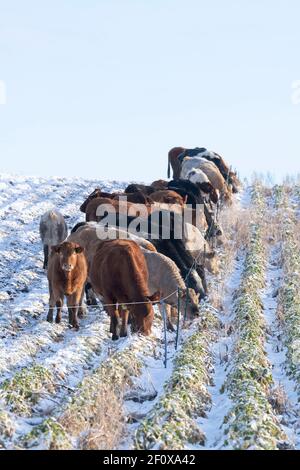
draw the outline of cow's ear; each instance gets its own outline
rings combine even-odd
[[[82,253],[84,250],[84,248],[80,246],[79,246],[75,248],[75,252],[78,254]]]
[[[60,253],[61,247],[60,245],[55,245],[54,247],[53,245],[51,249],[52,253]]]
[[[152,302],[158,302],[160,300],[161,296],[160,292],[158,291],[153,294],[154,295],[148,296],[148,299]]]
[[[205,257],[208,259],[212,259],[216,256],[216,252],[214,251],[206,253],[205,252]]]

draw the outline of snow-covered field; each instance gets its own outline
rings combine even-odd
[[[250,189],[238,196],[231,211],[236,217],[228,234],[229,242],[220,252],[223,268],[220,276],[210,278],[211,300],[201,306],[201,317],[180,332],[179,349],[175,351],[175,334],[167,332],[168,363],[164,368],[164,336],[162,322],[157,314],[151,338],[133,335],[115,342],[110,341],[108,316],[99,308],[91,308],[76,332],[68,329],[66,311],[61,325],[47,323],[48,284],[42,265],[43,256],[38,227],[40,216],[49,208],[58,208],[66,218],[69,229],[85,217],[78,209],[86,195],[99,186],[105,191],[123,190],[127,183],[75,179],[24,177],[0,175],[0,449],[106,448],[110,446],[121,449],[135,448],[164,449],[300,448],[299,394],[300,386],[299,364],[289,350],[300,344],[300,300],[285,301],[289,285],[300,277],[300,269],[290,281],[290,266],[283,258],[291,243],[299,243],[285,235],[283,206],[287,203],[291,213],[290,230],[297,226],[299,195],[295,188],[285,196],[276,189],[271,191],[261,188],[250,198]],[[252,221],[257,231],[246,247],[233,248],[239,220],[251,211],[261,214]],[[259,232],[270,218],[276,219],[277,235],[272,234],[267,238]],[[250,215],[248,225],[249,234],[253,229]],[[221,292],[221,298],[217,306],[214,298]],[[285,311],[289,321],[285,322]]]

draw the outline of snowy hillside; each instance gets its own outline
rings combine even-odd
[[[221,217],[229,241],[221,250],[222,271],[219,276],[210,278],[210,301],[201,306],[201,317],[180,331],[179,348],[175,351],[175,333],[167,332],[167,368],[164,367],[164,335],[162,321],[157,313],[151,338],[134,335],[111,342],[108,317],[99,307],[90,309],[78,332],[69,330],[65,311],[61,325],[47,324],[48,288],[39,233],[39,218],[46,210],[57,207],[66,218],[69,229],[85,218],[78,209],[87,194],[99,186],[105,191],[123,190],[128,183],[107,182],[79,179],[20,177],[1,175],[0,183],[0,448],[12,449],[21,448],[47,449],[76,448],[127,448],[218,449],[247,448],[300,448],[298,395],[300,387],[299,363],[292,354],[299,337],[300,312],[287,299],[286,288],[298,278],[290,279],[290,275],[299,276],[300,259],[291,259],[290,253],[299,240],[291,238],[297,222],[300,200],[297,188],[289,192],[260,188],[251,196],[247,189]],[[283,223],[285,204],[291,209],[290,236],[286,235]],[[273,226],[266,237],[266,220],[272,220]]]

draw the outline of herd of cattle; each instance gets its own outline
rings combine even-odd
[[[217,215],[222,206],[231,204],[232,194],[238,192],[240,184],[237,176],[220,155],[202,148],[188,149],[177,147],[170,150],[168,157],[168,179],[172,166],[174,178],[170,181],[158,180],[149,185],[130,184],[123,193],[107,193],[98,188],[93,191],[81,205],[80,211],[85,213],[87,219],[73,227],[69,236],[64,216],[56,210],[47,211],[40,219],[40,233],[44,249],[44,269],[47,269],[50,299],[47,320],[52,322],[55,308],[57,324],[61,321],[62,309],[65,296],[67,300],[70,327],[79,328],[78,317],[85,315],[84,293],[86,296],[86,304],[94,306],[100,300],[110,317],[110,331],[114,340],[127,335],[127,325],[131,322],[131,331],[150,335],[154,314],[153,305],[163,299],[167,314],[167,327],[172,330],[172,322],[179,304],[188,319],[198,315],[199,301],[207,295],[206,270],[217,275],[219,268],[219,262],[215,247],[223,243],[224,237]],[[176,216],[183,214],[188,209],[190,215],[189,222]],[[106,223],[110,210],[114,217],[114,224]],[[181,224],[181,237],[175,236],[178,223]],[[165,221],[168,220],[168,237],[164,236]],[[138,227],[133,224],[138,220]],[[153,226],[156,230],[153,237]]]

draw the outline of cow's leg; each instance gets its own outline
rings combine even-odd
[[[56,289],[54,289],[52,294],[55,300],[56,307],[57,309],[55,321],[56,323],[60,323],[62,318],[62,309],[64,301],[64,293]]]
[[[58,289],[53,289],[51,282],[49,280],[49,309],[47,317],[47,321],[51,322],[52,324],[53,320],[53,316],[55,307],[57,307],[57,311],[56,322],[59,323],[60,319],[58,322],[57,319],[58,317],[61,318],[61,310],[63,303],[63,294],[60,293]]]
[[[53,322],[53,314],[56,303],[56,300],[53,294],[53,293],[50,282],[49,283],[49,292],[50,296],[49,301],[49,309],[47,317],[47,321],[51,323]]]
[[[107,306],[107,309],[109,313],[111,320],[110,327],[110,331],[112,334],[112,340],[116,340],[120,338],[121,320],[118,308],[115,308],[115,306]],[[105,304],[110,304],[114,302],[105,300]]]
[[[134,308],[133,306],[129,314],[131,327],[131,331],[132,333],[136,333],[138,332],[138,328],[135,315]]]
[[[166,304],[165,303],[166,320],[167,329],[172,332],[176,331],[175,330],[174,327],[172,323],[172,316],[171,318],[172,307],[170,305]]]
[[[78,310],[78,316],[79,318],[83,318],[86,314],[86,308],[84,304],[83,303],[84,293],[84,289],[83,287],[82,292],[79,303],[80,306]]]
[[[79,329],[78,316],[78,311],[80,303],[81,293],[76,293],[78,294],[73,294],[67,297],[67,301],[69,316],[69,325],[77,330]]]
[[[177,322],[178,316],[178,311],[177,307],[173,306],[171,308],[170,317],[171,321],[173,321]]]
[[[172,321],[175,320],[176,323],[177,321],[177,308],[173,306],[169,305],[166,305],[167,323],[167,329],[173,332],[175,331]]]
[[[127,308],[123,308],[121,307],[123,306],[119,307],[119,310],[121,318],[121,323],[120,336],[122,337],[126,337],[128,333],[127,332],[128,319],[129,315],[129,311]]]
[[[43,248],[44,254],[44,258],[43,269],[47,269],[48,265],[49,248],[49,246],[48,245],[44,245]]]
[[[98,305],[96,297],[92,287],[91,283],[87,282],[85,285],[85,292],[87,305],[95,306]]]
[[[196,270],[201,279],[203,288],[204,290],[205,295],[207,295],[208,291],[208,289],[206,277],[205,269],[203,265],[197,265],[196,268]]]
[[[207,203],[204,203],[204,212],[206,220],[208,226],[205,239],[209,239],[213,230],[214,219],[213,218],[213,211],[208,207]]]
[[[178,156],[174,157],[176,158],[173,157],[171,161],[171,163],[173,171],[173,179],[176,180],[180,178],[181,171],[182,167],[181,163],[178,159]]]
[[[115,331],[116,337],[115,339],[118,339],[120,337],[122,321],[120,315],[119,310],[117,309],[114,310],[115,316],[115,323],[116,327]],[[114,338],[115,337],[111,338],[114,339]]]
[[[111,313],[110,313],[108,308],[108,313],[110,317],[110,331],[109,329],[110,333],[114,334],[112,333],[114,333],[114,328],[113,317]]]
[[[173,332],[175,331],[173,325],[171,321],[171,306],[167,304],[165,304],[166,321],[167,327],[168,330]],[[163,308],[161,304],[158,305],[162,318],[163,316]]]
[[[57,324],[61,322],[62,316],[63,297],[61,297],[56,303],[57,310],[56,317],[55,321]]]

